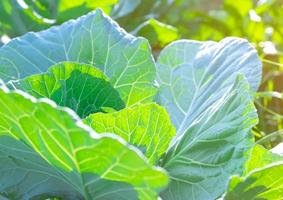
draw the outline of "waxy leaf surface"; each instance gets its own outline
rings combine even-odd
[[[34,74],[39,74],[47,71],[49,67],[59,62],[66,61],[70,61],[89,64],[98,67],[108,77],[111,84],[119,93],[126,106],[130,106],[139,102],[151,102],[157,92],[154,86],[155,74],[155,66],[147,40],[141,38],[137,38],[127,33],[99,9],[75,20],[71,20],[59,26],[55,26],[49,29],[36,33],[28,33],[18,38],[14,39],[0,49],[0,78],[6,82],[12,80],[18,80]]]
[[[128,145],[117,136],[113,135],[112,136],[98,135],[89,128],[84,125],[72,111],[66,108],[60,108],[52,102],[48,103],[36,99],[28,95],[17,92],[10,92],[6,87],[0,90],[0,160],[1,164],[0,169],[0,194],[11,199],[21,199],[25,200],[34,199],[44,199],[54,196],[64,199],[70,200],[79,199],[89,200],[96,199],[119,199],[123,200],[130,199],[143,199],[147,200],[156,199],[160,190],[167,184],[167,177],[165,173],[159,169],[153,167],[143,158],[138,150]]]

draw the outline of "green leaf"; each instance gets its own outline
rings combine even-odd
[[[99,113],[93,114],[84,120],[85,123],[93,128],[96,132],[101,133],[108,133],[106,132],[114,133],[118,135],[128,142],[142,149],[146,148],[145,149],[145,154],[151,163],[157,163],[158,159],[161,157],[168,147],[170,142],[172,138],[175,134],[175,127],[171,124],[169,116],[164,108],[156,104],[152,103],[150,104],[144,104],[136,105],[135,107],[127,108],[117,112],[112,112],[107,114]]]
[[[56,19],[58,8],[58,4],[62,1],[54,0],[35,0],[37,1],[31,0],[24,0],[24,1],[29,7],[31,9],[38,14],[38,15],[48,19]]]
[[[85,14],[98,8],[100,8],[109,15],[112,10],[114,5],[118,3],[118,0],[105,0],[101,1],[83,0],[70,1],[68,0],[24,0],[20,1],[16,0],[5,0],[0,2],[0,21],[5,24],[5,32],[11,36],[16,36],[21,35],[29,31],[38,31],[49,27],[53,24],[61,24],[68,20],[73,19]]]
[[[142,0],[118,0],[120,1],[116,4],[111,13],[111,16],[114,18],[119,18],[127,15],[135,10],[142,2]]]
[[[207,107],[206,111],[201,114],[188,128],[182,137],[177,137],[175,141],[164,157],[161,166],[167,170],[170,176],[171,181],[168,188],[160,195],[166,200],[173,199],[177,196],[181,199],[215,199],[223,193],[227,185],[230,175],[235,174],[242,174],[243,170],[243,166],[248,157],[248,152],[253,143],[251,131],[251,127],[257,123],[257,115],[252,100],[249,95],[249,83],[240,75],[233,87],[226,91],[223,91],[221,98],[216,101]]]
[[[247,159],[248,151],[252,146],[251,141],[252,136],[249,132],[252,126],[257,123],[257,116],[249,92],[249,83],[252,90],[256,91],[259,85],[261,76],[261,63],[255,49],[245,40],[231,37],[218,42],[202,42],[187,40],[181,40],[168,45],[160,54],[157,64],[157,69],[159,89],[157,102],[166,108],[178,132],[173,140],[167,154],[163,159],[162,165],[167,169],[172,180],[168,188],[162,195],[165,199],[173,199],[178,195],[183,198],[202,199],[215,199],[224,192],[230,174],[242,173],[244,163]],[[248,80],[236,79],[239,73],[243,74]]]
[[[137,38],[130,35],[123,30],[113,21],[109,17],[105,16],[101,10],[97,10],[96,12],[92,12],[78,19],[67,22],[60,26],[53,27],[44,31],[36,33],[29,33],[13,40],[0,49],[0,77],[6,81],[20,79],[35,74],[46,72],[49,67],[59,62],[66,61],[70,61],[84,63],[93,65],[101,69],[108,78],[111,84],[119,93],[126,106],[130,106],[140,102],[151,102],[157,92],[154,86],[155,72],[155,67],[148,42],[142,38]]]
[[[119,110],[124,108],[124,103],[121,99],[118,93],[109,83],[101,71],[90,65],[68,62],[64,62],[51,66],[45,74],[33,75],[13,83],[13,86],[19,89],[27,92],[35,97],[40,98],[45,97],[54,101],[59,105],[68,107],[74,110],[82,119],[92,113],[103,111],[102,107],[110,107]]]
[[[229,188],[224,198],[226,200],[240,200],[238,199],[245,200],[258,199],[277,200],[281,200],[283,195],[283,162],[281,161],[266,166],[262,168],[252,171],[245,177],[232,177],[229,184]]]
[[[252,150],[250,159],[247,161],[246,166],[245,174],[247,174],[253,170],[259,168],[261,168],[267,165],[277,161],[283,161],[283,157],[280,156],[269,151],[260,145],[255,145]]]
[[[57,14],[56,19],[57,17],[57,22],[60,23],[67,21],[67,20],[76,18],[98,8],[100,8],[109,15],[113,7],[120,0],[105,0],[101,1],[85,0],[78,0],[74,1],[66,0],[60,0],[57,4]]]
[[[206,42],[201,42],[189,40],[180,40],[172,43],[165,48],[160,54],[157,63],[158,84],[160,85],[157,101],[160,105],[165,106],[170,115],[171,119],[177,130],[177,136],[181,136],[194,122],[202,113],[206,111],[208,107],[222,97],[224,92],[232,86],[238,74],[241,73],[245,76],[250,84],[253,91],[256,91],[260,83],[262,66],[256,51],[246,40],[238,38],[229,37],[217,43],[212,41]]]
[[[177,29],[174,27],[160,22],[154,19],[149,19],[138,27],[134,32],[136,36],[137,35],[142,36],[148,39],[151,45],[152,46],[156,48],[158,47],[160,48],[173,41],[179,39],[179,35]]]
[[[20,0],[22,1],[14,0],[5,0],[0,2],[0,21],[4,24],[4,31],[9,35],[13,37],[21,35],[29,31],[38,31],[49,27],[53,24],[60,24],[68,20],[73,19],[85,14],[98,8],[101,8],[105,12],[109,14],[116,3],[118,3],[118,0],[105,0],[101,1],[83,0],[70,1],[68,0]]]
[[[20,91],[16,92],[10,92],[4,87],[0,92],[0,194],[10,199],[45,199],[49,197],[58,197],[64,199],[85,199],[89,200],[96,199],[144,199],[149,200],[157,198],[158,192],[167,184],[167,178],[165,173],[159,169],[153,167],[145,161],[138,150],[128,145],[116,136],[97,135],[88,127],[84,126],[72,111],[66,108],[61,108],[51,102],[47,103],[42,100],[37,100],[30,96]]]
[[[149,0],[120,0],[118,4],[114,8],[111,14],[115,19],[117,19],[119,24],[127,30],[133,31],[131,30],[133,30],[148,19],[150,18],[154,18],[165,17],[162,15],[166,15],[169,8],[173,5],[174,1],[175,0],[153,0],[155,1]]]

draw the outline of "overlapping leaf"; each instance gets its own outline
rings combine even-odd
[[[81,117],[85,117],[92,113],[102,111],[102,107],[109,107],[118,110],[124,107],[124,103],[115,89],[109,83],[101,71],[89,65],[69,62],[65,62],[58,64],[56,64],[50,67],[46,74],[33,75],[13,83],[11,84],[18,89],[25,91],[38,98],[46,97],[53,100],[59,105],[68,107],[72,109]]]
[[[219,43],[210,41],[208,42],[202,42],[187,40],[179,40],[169,45],[161,52],[157,62],[157,66],[158,82],[160,86],[158,96],[157,102],[166,107],[174,124],[177,129],[177,136],[182,135],[198,116],[202,113],[212,104],[217,100],[222,97],[223,93],[232,86],[238,73],[242,73],[247,79],[250,84],[253,91],[257,91],[261,78],[261,63],[255,49],[244,39],[230,37],[222,40]]]
[[[84,122],[93,128],[96,132],[101,133],[106,133],[108,132],[117,134],[128,142],[145,150],[145,154],[151,163],[156,163],[161,156],[167,149],[172,138],[175,134],[175,129],[171,123],[169,116],[164,108],[155,104],[147,104],[143,105],[141,104],[131,108],[126,108],[118,112],[114,112],[106,114],[101,113],[97,113],[89,116]]]
[[[247,174],[253,170],[264,167],[265,166],[272,163],[279,161],[283,161],[283,157],[279,155],[273,153],[263,147],[259,145],[255,145],[252,150],[251,153],[251,155],[249,159],[245,164],[246,167],[245,174]]]
[[[221,195],[224,191],[230,175],[244,172],[243,166],[247,158],[246,152],[252,147],[249,132],[251,128],[258,121],[255,112],[249,92],[249,84],[254,92],[257,89],[260,81],[261,73],[261,63],[255,50],[246,40],[235,38],[227,38],[219,42],[202,42],[186,40],[181,40],[173,43],[163,50],[158,59],[157,66],[159,89],[157,101],[166,108],[177,130],[177,135],[174,139],[168,153],[164,158],[162,166],[169,171],[172,180],[168,188],[162,195],[165,199],[174,199],[178,194],[181,198],[202,199],[214,199]],[[240,72],[247,78],[248,83],[242,80],[238,80],[233,89],[232,87],[234,82]]]
[[[156,92],[153,82],[155,78],[155,69],[148,43],[145,39],[140,38],[136,38],[128,34],[109,18],[103,14],[101,10],[97,10],[96,12],[92,12],[87,15],[75,20],[70,21],[60,26],[54,27],[38,33],[29,33],[23,36],[13,40],[0,49],[0,77],[6,81],[20,79],[35,74],[46,72],[49,67],[61,61],[72,61],[94,65],[103,71],[108,78],[111,84],[119,93],[126,106],[132,105],[138,102],[148,102],[152,100]]]
[[[177,140],[172,146],[164,157],[161,166],[165,168],[169,173],[171,181],[167,190],[161,195],[166,199],[174,199],[176,195],[181,198],[200,199],[215,199],[221,195],[225,189],[231,174],[240,174],[244,171],[243,166],[248,156],[247,152],[252,147],[252,135],[249,133],[252,126],[256,124],[257,120],[257,116],[253,105],[252,100],[249,96],[248,84],[243,77],[239,77],[234,85],[234,87],[226,91],[220,99],[209,106],[205,112],[190,126],[182,138]]]
[[[239,200],[239,199],[243,200],[260,199],[277,200],[281,200],[283,195],[283,162],[281,161],[266,166],[262,168],[252,171],[245,177],[232,177],[231,181],[230,181],[228,190],[224,198],[226,200]]]
[[[283,187],[283,171],[282,173],[283,165],[283,157],[273,153],[263,147],[259,145],[255,145],[252,150],[250,158],[245,165],[246,167],[245,173],[243,177],[233,176],[230,181],[228,189],[223,199],[229,200],[244,199],[242,200],[259,199],[278,200],[282,198],[283,192],[282,185]]]
[[[221,195],[224,191],[230,175],[243,172],[243,165],[247,158],[246,152],[252,147],[249,132],[251,128],[258,121],[255,112],[249,92],[249,84],[254,92],[257,89],[260,81],[261,73],[261,63],[255,50],[246,40],[235,38],[227,38],[219,42],[202,42],[183,40],[172,43],[161,52],[157,62],[158,82],[160,86],[157,101],[167,109],[173,122],[177,129],[177,135],[174,139],[168,153],[164,158],[162,166],[169,171],[172,180],[168,189],[161,195],[166,199],[174,199],[178,194],[181,198],[202,199],[214,199]],[[232,87],[239,72],[247,78],[248,84],[241,79]]]
[[[52,103],[47,103],[42,101],[38,101],[25,94],[20,94],[16,92],[9,92],[6,88],[0,89],[0,158],[1,162],[0,171],[0,194],[11,199],[45,199],[49,197],[54,196],[64,199],[120,199],[124,200],[129,199],[147,199],[149,200],[157,198],[158,192],[167,184],[167,178],[164,172],[152,167],[141,157],[139,152],[132,147],[127,146],[116,136],[99,136],[86,127],[81,126],[82,122],[69,110],[63,110]]]

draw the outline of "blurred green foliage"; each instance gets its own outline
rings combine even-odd
[[[260,90],[255,96],[255,103],[257,107],[260,120],[258,126],[254,128],[254,134],[259,142],[270,148],[283,140],[283,94],[283,0],[171,0],[82,0],[78,0],[74,1],[66,0],[0,0],[0,35],[8,36],[11,38],[21,35],[29,31],[37,31],[42,30],[55,24],[60,24],[70,19],[76,18],[88,12],[97,8],[101,8],[119,23],[123,27],[128,31],[136,35],[143,36],[150,40],[155,56],[166,44],[181,38],[200,40],[219,40],[227,36],[236,36],[245,38],[252,42],[258,50],[264,65],[264,69],[262,83]]]
[[[34,14],[32,9],[23,5],[19,4],[17,0],[2,0],[4,1],[0,1],[0,32],[2,32],[10,36],[10,37],[14,37],[25,33],[32,30],[34,31],[38,31],[46,28],[51,24],[48,20],[41,18],[43,17],[38,17]]]

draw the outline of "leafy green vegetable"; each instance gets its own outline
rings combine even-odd
[[[227,89],[232,86],[237,74],[242,73],[247,79],[250,84],[253,91],[256,91],[259,85],[261,77],[261,63],[256,51],[246,40],[231,37],[224,39],[219,43],[213,42],[201,42],[189,40],[182,40],[174,42],[169,45],[161,52],[157,62],[157,66],[158,82],[160,86],[158,94],[157,102],[166,107],[177,130],[177,136],[181,136],[195,120],[202,113],[212,104],[220,98]]]
[[[58,62],[67,61],[71,61],[89,64],[98,67],[108,77],[111,84],[119,93],[126,106],[130,106],[140,102],[151,102],[156,93],[156,89],[153,84],[155,77],[155,72],[154,63],[148,43],[144,38],[136,38],[128,34],[124,31],[114,22],[108,17],[103,14],[101,10],[95,11],[74,21],[70,21],[60,26],[51,28],[38,33],[29,33],[13,40],[0,49],[0,78],[6,81],[15,80],[35,74],[44,72],[51,66]]]
[[[38,98],[46,97],[54,101],[59,105],[68,107],[73,109],[82,119],[92,113],[102,111],[101,107],[111,107],[117,110],[124,108],[124,103],[121,99],[118,93],[110,84],[107,79],[100,70],[97,69],[90,65],[67,62],[62,63],[53,65],[48,69],[47,73],[31,76],[18,81],[12,85],[17,88],[25,91]]]
[[[167,149],[172,138],[175,134],[175,129],[171,123],[169,116],[164,108],[155,104],[141,104],[134,107],[124,109],[118,112],[114,112],[106,114],[100,113],[93,114],[84,120],[85,123],[93,128],[96,132],[101,133],[106,133],[108,132],[117,134],[131,144],[141,148],[145,148],[145,154],[148,159],[151,163],[157,163],[158,160],[163,154]]]
[[[86,127],[82,127],[82,122],[69,110],[58,107],[54,104],[36,100],[26,94],[14,92],[10,92],[4,87],[0,92],[0,158],[1,162],[0,179],[0,194],[11,199],[41,199],[54,196],[66,199],[151,199],[157,198],[158,192],[167,184],[167,178],[164,172],[156,168],[150,166],[143,158],[140,152],[132,147],[126,146],[122,140],[114,136],[99,136]]]
[[[226,200],[235,200],[242,199],[240,200],[261,199],[278,200],[282,199],[283,193],[283,162],[282,161],[273,163],[262,168],[250,172],[247,176],[242,178],[240,177],[232,177],[231,182],[230,180],[229,187],[227,193],[224,198]]]
[[[283,166],[283,157],[272,153],[263,147],[259,145],[255,145],[252,150],[250,159],[246,163],[246,168],[245,173],[243,177],[235,176],[231,178],[227,192],[224,198],[226,200],[232,200],[241,199],[245,200],[256,199],[267,199],[278,200],[282,198],[283,192],[282,185],[283,187],[283,182],[282,178],[283,174],[282,172]]]
[[[139,199],[146,200],[158,199],[159,194],[163,200],[178,199],[210,200],[222,197],[226,199],[243,199],[264,198],[272,200],[280,199],[283,193],[282,158],[261,147],[254,144],[251,128],[258,122],[252,96],[259,86],[261,75],[261,63],[254,47],[245,40],[232,37],[223,39],[219,42],[202,42],[190,40],[182,40],[174,42],[162,50],[155,65],[148,41],[143,38],[133,36],[127,33],[101,11],[97,10],[79,18],[37,33],[29,33],[11,41],[0,48],[0,79],[4,79],[5,84],[17,91],[9,91],[4,85],[0,91],[0,198],[17,199],[73,199],[88,200],[92,199],[117,200]],[[152,18],[162,15],[173,3],[181,5],[183,1],[138,1],[122,0],[114,7],[112,15],[117,17],[119,21],[136,34],[148,37],[156,54],[162,46],[179,37],[176,29]],[[107,7],[109,13],[117,0],[99,2],[80,0],[75,2],[67,1],[25,0],[31,10],[58,20],[63,16],[69,19],[97,6]],[[233,1],[227,0],[225,4],[226,8],[232,10],[238,6]],[[234,15],[243,18],[251,11],[249,7]],[[230,26],[217,16],[220,26],[224,24],[228,31]],[[169,173],[170,181],[164,171],[152,165],[162,166]],[[59,12],[49,13],[53,5]],[[153,16],[148,14],[157,9],[161,10]],[[81,121],[74,112],[85,119]],[[207,20],[215,20],[210,15]],[[136,29],[135,25],[144,22]],[[139,18],[136,22],[133,17]]]
[[[161,195],[166,199],[174,199],[176,195],[181,198],[204,199],[215,199],[221,195],[224,191],[230,175],[235,174],[241,174],[243,170],[241,166],[244,164],[248,156],[246,152],[252,147],[252,135],[249,133],[252,126],[257,123],[257,116],[251,99],[249,95],[248,83],[240,76],[232,88],[224,92],[222,97],[208,107],[188,128],[182,137],[177,137],[176,141],[171,147],[168,152],[163,158],[161,165],[168,171],[171,181],[167,190]]]
[[[245,40],[234,38],[227,38],[218,43],[212,42],[202,42],[183,40],[172,43],[161,52],[157,64],[158,82],[160,86],[157,101],[166,108],[170,115],[171,119],[177,130],[177,135],[173,140],[171,145],[161,164],[169,173],[171,180],[169,187],[162,195],[165,199],[173,199],[177,195],[183,198],[202,199],[215,199],[224,191],[230,175],[243,173],[241,167],[247,159],[246,153],[252,146],[250,128],[258,122],[249,92],[249,85],[241,78],[233,85],[238,73],[244,74],[251,85],[252,90],[256,90],[260,82],[261,70],[261,64],[256,52]]]

